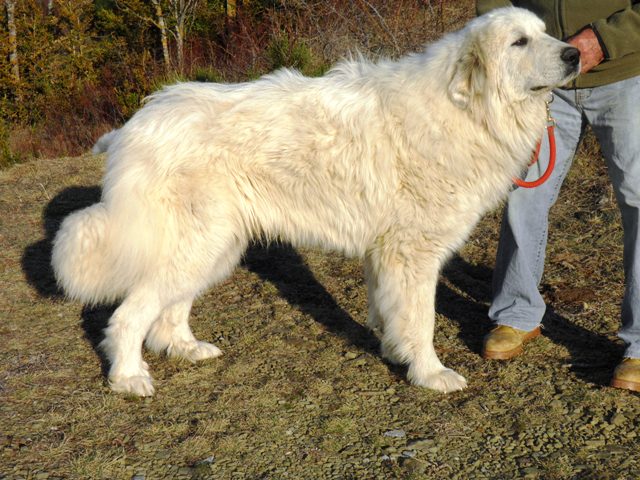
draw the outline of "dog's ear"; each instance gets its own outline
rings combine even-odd
[[[448,93],[451,100],[455,105],[462,109],[468,108],[472,98],[484,88],[485,78],[485,68],[481,54],[476,41],[468,41],[460,51],[460,55],[455,65],[452,77],[449,84]]]

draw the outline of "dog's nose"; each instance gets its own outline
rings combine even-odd
[[[580,52],[577,48],[571,47],[566,47],[561,54],[561,58],[566,64],[575,66],[579,63],[580,59]]]

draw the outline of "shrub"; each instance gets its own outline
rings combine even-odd
[[[185,43],[183,68],[177,73],[165,68],[157,28],[149,18],[153,13],[149,3],[136,0],[117,2],[110,0],[57,0],[50,15],[40,0],[17,1],[17,21],[22,84],[13,86],[7,75],[7,33],[0,24],[0,168],[32,156],[76,155],[91,147],[98,135],[128,119],[138,109],[143,98],[164,85],[187,80],[208,82],[241,81],[258,77],[269,71],[284,67],[294,68],[309,76],[322,75],[332,63],[352,51],[360,51],[367,55],[398,55],[417,48],[424,42],[461,25],[473,12],[473,1],[429,2],[412,0],[352,2],[337,0],[312,1],[245,0],[235,16],[226,15],[219,0],[202,0],[191,24],[191,35]],[[173,54],[176,45],[169,44]]]
[[[224,79],[220,72],[215,69],[211,67],[197,67],[192,77],[194,81],[201,82],[222,82]]]
[[[4,121],[0,121],[0,169],[6,168],[22,160],[22,156],[11,148],[10,139],[10,135],[11,129]]]

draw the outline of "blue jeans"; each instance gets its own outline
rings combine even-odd
[[[624,253],[625,291],[622,307],[622,327],[618,334],[627,344],[625,357],[640,358],[640,239],[638,228],[640,213],[640,76],[600,87],[555,91],[555,99],[551,106],[552,114],[556,121],[557,164],[554,172],[545,184],[534,189],[517,188],[511,192],[504,214],[493,282],[493,300],[488,315],[495,323],[529,331],[540,325],[546,307],[538,288],[543,272],[548,229],[548,211],[556,201],[562,183],[569,169],[586,125],[591,126],[599,142],[608,167],[609,174],[621,213],[624,232]],[[546,167],[549,156],[546,138],[540,152],[540,165],[529,169],[527,180],[538,178]]]

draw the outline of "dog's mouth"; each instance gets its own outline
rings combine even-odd
[[[565,76],[561,83],[557,85],[538,85],[531,87],[530,91],[537,92],[545,90],[550,90],[560,85],[566,84],[577,77],[580,72],[580,64],[576,65],[568,66],[565,71]]]
[[[570,65],[566,67],[565,72],[566,77],[573,78],[574,78],[580,74],[581,67],[581,63],[579,62],[578,64],[574,65]]]

